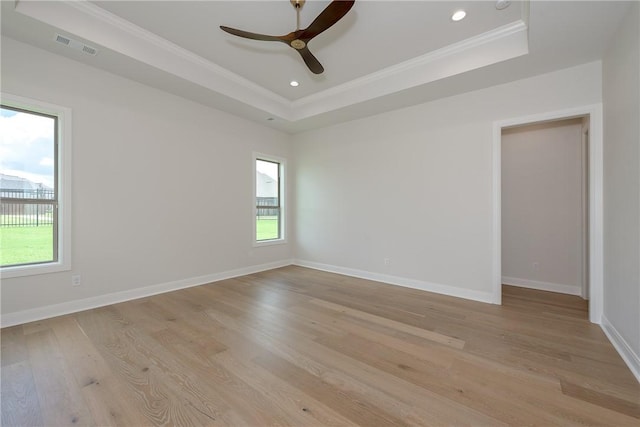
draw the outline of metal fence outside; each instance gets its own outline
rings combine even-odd
[[[256,197],[256,209],[257,207],[256,216],[259,217],[274,217],[279,215],[279,208],[268,208],[263,206],[278,206],[278,197]]]
[[[53,225],[53,218],[54,204],[42,201],[51,200],[55,197],[54,191],[46,189],[24,190],[14,190],[0,189],[1,204],[0,205],[0,227],[16,227]],[[270,207],[278,204],[278,197],[256,197],[257,217],[277,217],[279,214],[279,208]],[[34,199],[39,201],[36,203],[25,203],[22,201],[13,201],[10,199]]]
[[[55,197],[54,189],[0,189],[0,227],[32,227],[50,225],[54,224],[54,205],[53,201]],[[34,200],[34,202],[29,202],[24,200]],[[51,203],[45,202],[51,199]]]

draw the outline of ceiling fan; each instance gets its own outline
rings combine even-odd
[[[316,74],[321,74],[325,69],[307,47],[309,41],[332,26],[344,16],[352,7],[355,1],[337,0],[332,1],[316,18],[306,29],[300,29],[300,11],[306,0],[289,0],[296,10],[297,22],[296,30],[288,34],[280,36],[275,36],[253,33],[224,26],[219,26],[222,30],[233,35],[245,38],[264,41],[279,41],[285,43],[296,50],[301,56],[305,63],[312,72]]]

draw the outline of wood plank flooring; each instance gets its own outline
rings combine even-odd
[[[123,425],[301,426],[510,425],[565,425],[640,426],[640,386],[598,326],[588,323],[587,303],[576,297],[504,286],[503,307],[484,304],[292,266],[1,330],[2,426]]]

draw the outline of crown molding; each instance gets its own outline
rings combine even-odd
[[[177,45],[111,13],[85,0],[71,1],[38,1],[22,0],[16,4],[15,11],[102,46],[113,51],[221,94],[283,118],[288,118],[291,107],[290,101]]]
[[[520,56],[528,53],[528,28],[525,19],[529,13],[523,12],[523,19],[514,22],[379,71],[297,100],[291,101],[206,59],[85,0],[65,1],[42,1],[22,0],[16,3],[16,11],[142,63],[194,84],[252,107],[289,122],[294,122],[423,85],[455,75]]]
[[[287,99],[254,83],[253,82],[230,71],[212,62],[157,35],[115,15],[89,2],[82,0],[69,2],[69,6],[73,7],[86,14],[109,24],[118,29],[132,36],[149,43],[195,64],[206,68],[213,73],[240,85],[244,86],[276,102],[285,103],[289,102]]]
[[[293,110],[297,112],[295,120],[301,119],[407,89],[523,55],[528,53],[528,28],[524,21],[519,20],[514,22],[392,66],[382,70],[292,102]]]

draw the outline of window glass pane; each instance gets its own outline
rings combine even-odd
[[[280,238],[280,224],[279,171],[280,165],[276,162],[272,162],[258,159],[256,162],[256,240],[271,240]]]
[[[0,196],[2,200],[0,208],[0,265],[4,266],[56,261],[55,240],[55,203],[56,199],[55,180],[56,155],[55,148],[56,118],[2,107],[0,113]]]

